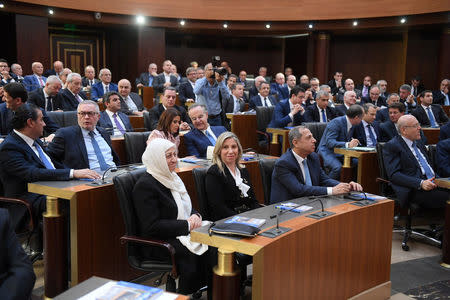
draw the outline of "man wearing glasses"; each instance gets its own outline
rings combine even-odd
[[[53,140],[49,145],[48,152],[52,158],[70,168],[77,169],[81,169],[88,168],[102,174],[109,168],[119,164],[119,158],[112,148],[110,138],[107,132],[101,128],[96,126],[99,119],[99,108],[96,102],[89,100],[84,100],[79,104],[77,109],[78,119],[78,125],[62,128],[57,131]]]

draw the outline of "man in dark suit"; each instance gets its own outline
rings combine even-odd
[[[337,116],[336,112],[333,108],[328,106],[329,93],[325,91],[319,91],[316,96],[316,103],[313,105],[309,105],[306,109],[304,114],[304,118],[305,122],[320,122],[325,123],[330,121]]]
[[[436,146],[436,152],[435,157],[437,173],[440,177],[450,177],[450,138],[447,138],[447,139],[439,141]]]
[[[330,86],[332,95],[336,95],[341,87],[343,86],[342,83],[343,73],[339,71],[336,71],[333,78],[328,82],[328,86]]]
[[[180,84],[179,89],[179,97],[180,101],[183,106],[186,106],[186,102],[191,103],[195,102],[196,98],[196,96],[194,92],[194,89],[195,83],[197,79],[197,74],[196,69],[192,68],[194,67],[188,67],[186,71],[187,81]]]
[[[423,83],[421,82],[421,78],[420,76],[416,76],[411,79],[411,94],[415,97],[417,98],[421,92],[425,90]]]
[[[7,60],[0,58],[0,86],[3,86],[11,82],[19,82],[17,77],[15,73],[10,72],[10,68],[9,68]]]
[[[438,127],[448,122],[449,118],[443,110],[441,106],[437,104],[432,104],[433,98],[432,91],[426,90],[420,93],[418,97],[421,101],[421,104],[417,106],[415,110],[412,111],[412,115],[418,120],[421,126],[425,126]]]
[[[361,91],[361,97],[364,98],[364,97],[368,98],[369,96],[369,91],[371,87],[372,83],[371,82],[371,77],[367,75],[367,76],[364,77],[363,82],[363,83],[355,87]]]
[[[380,90],[380,96],[388,100],[389,94],[387,90],[387,81],[383,79],[381,79],[376,82],[378,83],[376,83]]]
[[[319,157],[315,150],[315,145],[316,141],[309,129],[303,126],[298,126],[291,129],[288,136],[291,148],[279,158],[275,164],[272,177],[270,204],[289,200],[300,197],[324,195],[333,195],[347,193],[353,190],[361,191],[362,187],[357,183],[353,182],[347,183],[342,183],[328,177],[321,167]]]
[[[341,87],[336,95],[336,101],[337,103],[341,103],[343,102],[344,94],[347,91],[354,91],[356,94],[357,99],[361,99],[361,91],[357,89],[355,89],[354,81],[350,78],[347,78],[344,83],[344,87]]]
[[[258,76],[262,76],[265,80],[266,82],[271,83],[272,79],[272,77],[267,75],[267,67],[262,66],[259,68],[258,75]]]
[[[261,106],[268,107],[275,106],[277,102],[275,98],[271,95],[269,95],[270,93],[270,87],[269,83],[265,82],[262,82],[259,87],[258,91],[259,91],[258,95],[254,96],[255,97],[250,98],[249,105],[249,109],[255,109],[256,106]]]
[[[250,99],[258,95],[259,91],[260,84],[265,81],[264,77],[260,76],[257,76],[254,81],[254,85],[249,89],[249,99]]]
[[[222,106],[226,114],[227,113],[232,113],[243,112],[245,109],[245,101],[243,100],[244,90],[244,85],[242,84],[233,84],[230,89],[231,89],[231,96],[227,99],[222,99]]]
[[[155,93],[155,95],[159,93],[163,93],[165,88],[170,86],[178,90],[179,84],[178,80],[175,76],[171,74],[171,66],[172,64],[170,60],[167,60],[163,62],[163,73],[159,74],[155,79],[154,77],[153,86]]]
[[[16,82],[12,82],[4,86],[4,96],[5,102],[0,105],[0,134],[5,135],[9,134],[13,129],[11,120],[13,119],[14,112],[26,102],[28,98],[27,92],[22,84]],[[49,118],[44,110],[42,110],[44,123],[45,121],[44,129],[47,134],[52,134],[60,127]]]
[[[0,293],[1,299],[31,299],[32,290],[33,290],[36,278],[34,273],[32,264],[20,244],[10,220],[9,214],[6,209],[0,209]]]
[[[62,111],[76,111],[79,104],[83,101],[87,99],[86,94],[81,90],[82,86],[82,79],[80,74],[76,73],[70,73],[67,78],[67,88],[60,90],[60,94],[62,105]]]
[[[415,117],[411,115],[406,115],[399,118],[398,125],[400,135],[395,137],[384,146],[383,155],[387,174],[391,182],[392,187],[402,207],[407,207],[408,202],[414,203],[426,208],[444,208],[449,198],[449,192],[439,189],[433,181],[436,175],[429,160],[425,146],[420,141],[420,127],[419,123]]]
[[[47,77],[43,76],[43,67],[42,63],[38,62],[33,62],[32,65],[32,69],[33,73],[32,75],[28,75],[24,77],[23,83],[25,87],[28,92],[31,92],[45,86],[45,83],[47,79]]]
[[[240,83],[244,84],[244,90],[249,91],[253,86],[254,85],[252,81],[247,80],[247,72],[245,70],[241,70],[239,73],[239,77],[237,82]]]
[[[79,168],[83,169],[88,168],[102,175],[108,168],[119,165],[119,158],[112,148],[109,134],[101,128],[96,126],[99,119],[99,108],[96,102],[89,100],[85,100],[79,104],[77,111],[78,113],[78,125],[62,128],[57,131],[53,140],[48,147],[48,151],[51,157],[57,161],[71,168],[77,169]]]
[[[404,84],[400,86],[399,91],[400,102],[406,105],[406,114],[408,114],[412,112],[416,107],[417,103],[416,103],[414,95],[411,94],[411,86],[407,84]]]
[[[71,178],[97,178],[100,176],[89,170],[71,170],[66,168],[61,164],[51,159],[39,138],[43,133],[43,129],[45,125],[43,118],[42,110],[32,104],[24,104],[17,109],[12,120],[12,125],[14,129],[0,145],[0,176],[4,189],[4,193],[6,197],[19,198],[25,200],[31,204],[33,208],[33,213],[38,220],[45,210],[45,204],[46,196],[36,194],[27,192],[27,184],[30,182],[60,180],[68,180]]]
[[[62,86],[60,79],[56,75],[52,75],[48,77],[48,78],[46,83],[44,87],[29,93],[28,99],[28,103],[32,103],[46,111],[53,111],[62,110],[61,96],[58,94]]]
[[[286,83],[285,82],[285,78],[283,73],[277,73],[275,77],[276,82],[269,85],[271,90],[272,91],[278,95],[278,100],[280,101],[284,99],[288,99],[289,97],[289,91]]]
[[[446,123],[448,124],[443,125],[440,129],[439,140],[443,140],[449,138],[450,138],[450,122]]]
[[[376,85],[372,85],[369,91],[369,97],[362,97],[361,100],[361,105],[365,104],[366,103],[370,103],[376,106],[377,107],[383,108],[387,107],[386,99],[380,96],[380,91],[378,86]]]
[[[105,94],[103,98],[103,102],[107,108],[100,114],[98,125],[107,131],[110,135],[119,136],[123,136],[125,132],[133,131],[133,129],[129,119],[127,115],[121,112],[121,103],[119,93],[113,91]]]
[[[387,105],[388,106],[377,110],[376,119],[378,121],[381,123],[385,122],[389,120],[389,112],[388,107],[393,103],[398,103],[400,102],[400,98],[397,93],[394,93],[390,94],[386,102]]]
[[[91,98],[95,101],[102,98],[104,94],[110,91],[118,91],[118,87],[117,84],[111,82],[112,77],[111,72],[109,69],[103,68],[105,69],[101,69],[99,73],[99,77],[101,81],[95,84],[91,87]]]
[[[337,116],[343,116],[347,113],[346,112],[350,106],[356,104],[356,93],[353,91],[346,91],[344,94],[344,103],[341,105],[336,105],[335,111],[336,111]]]
[[[63,70],[64,68],[63,63],[60,61],[55,61],[53,64],[53,69],[46,70],[44,74],[45,77],[48,77],[52,75],[59,76]]]
[[[96,79],[95,76],[95,68],[91,65],[89,65],[85,67],[84,76],[82,79],[82,83],[83,87],[91,87],[95,84],[100,82],[100,80]]]
[[[190,129],[190,125],[191,121],[184,107],[175,104],[176,98],[176,92],[175,88],[171,87],[166,87],[164,92],[161,96],[161,103],[153,107],[149,112],[151,130],[156,129],[159,119],[162,113],[168,108],[173,108],[179,111],[181,115],[181,120],[180,129],[181,131]]]
[[[18,63],[13,63],[11,66],[11,71],[15,76],[15,77],[12,75],[17,82],[22,83],[24,79],[23,75],[23,71],[21,65],[17,64]]]
[[[361,123],[356,126],[354,130],[353,137],[359,140],[361,146],[368,147],[375,147],[380,137],[380,127],[379,122],[375,121],[376,115],[377,109],[376,111],[376,106],[370,103],[363,104],[364,113],[363,118]]]
[[[325,130],[321,139],[318,149],[318,153],[323,157],[324,167],[331,169],[330,170],[329,176],[334,179],[339,179],[342,165],[342,155],[334,153],[334,148],[351,148],[357,146],[360,142],[356,139],[352,138],[355,126],[361,123],[364,111],[362,107],[355,104],[348,109],[345,116],[338,117],[330,121]]]
[[[142,116],[144,108],[142,99],[137,93],[131,92],[131,82],[126,79],[121,79],[118,83],[118,90],[121,100],[121,109],[120,111],[128,115],[135,115]]]
[[[150,63],[148,67],[148,72],[141,73],[140,75],[135,81],[137,88],[144,87],[151,87],[153,86],[153,82],[155,78],[157,75],[157,65],[154,63]]]
[[[268,127],[273,128],[283,128],[289,126],[297,126],[303,123],[304,119],[303,116],[305,109],[303,105],[302,105],[305,100],[305,90],[297,86],[290,90],[290,98],[277,103],[274,111],[272,120],[268,126]]]
[[[225,127],[221,126],[210,126],[208,123],[208,113],[206,107],[203,105],[198,104],[194,104],[189,107],[189,116],[193,122],[194,128],[188,133],[184,136],[184,140],[187,150],[188,155],[195,156],[199,158],[205,158],[207,153],[207,147],[214,147],[218,137],[223,132],[227,131]]]
[[[445,79],[441,81],[440,85],[440,89],[436,91],[433,91],[433,104],[446,105],[446,106],[450,105],[449,86],[449,79]]]

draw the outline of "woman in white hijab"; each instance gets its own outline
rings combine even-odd
[[[179,279],[178,292],[184,294],[191,294],[206,284],[207,264],[206,254],[208,246],[191,242],[189,236],[190,231],[202,225],[202,218],[192,207],[191,201],[184,184],[175,171],[177,164],[177,150],[175,144],[165,139],[156,138],[149,143],[141,158],[148,171],[137,182],[133,190],[133,199],[138,220],[139,231],[142,236],[155,238],[169,242],[177,250],[175,255]],[[151,253],[145,253],[150,257],[163,258],[167,257],[165,250],[155,251],[152,247]]]

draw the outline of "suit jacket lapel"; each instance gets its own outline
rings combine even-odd
[[[305,179],[304,179],[302,171],[300,166],[291,149],[289,149],[291,163],[293,163],[297,169],[297,177],[304,185],[305,183]],[[309,164],[308,165],[309,167]]]
[[[45,166],[41,160],[27,143],[19,136],[14,132],[10,133],[12,134],[22,148],[29,153],[34,160],[42,166],[45,167]],[[43,148],[43,147],[42,143],[38,142],[38,143],[41,147],[42,150]]]
[[[420,166],[416,158],[406,143],[401,136],[402,135],[398,135],[398,138],[397,138],[404,149],[405,153],[408,155],[410,160],[413,161],[416,166],[416,167],[420,169]]]
[[[89,163],[86,146],[85,143],[83,134],[80,126],[76,126],[76,141],[78,141],[77,145],[78,143],[79,150],[81,153],[85,163],[88,167],[89,169]]]

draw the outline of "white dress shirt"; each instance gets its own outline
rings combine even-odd
[[[116,125],[113,115],[114,115],[114,113],[107,109],[105,110],[109,117],[112,125],[113,125],[113,135],[116,136],[121,136],[123,135],[119,130]],[[119,113],[116,113],[117,119],[120,124],[124,130],[126,130],[125,126],[122,121],[118,114]]]
[[[261,96],[263,95],[257,94],[260,96],[262,105],[264,107],[270,107],[272,106],[271,102],[269,98],[269,96],[265,97]],[[266,98],[266,102],[265,100]]]
[[[306,184],[305,173],[303,164],[303,160],[307,160],[300,156],[294,151],[292,149],[292,152],[298,163],[300,167],[305,184]],[[332,187],[327,187],[327,195],[332,195]],[[312,183],[312,179],[311,177],[311,181]]]

